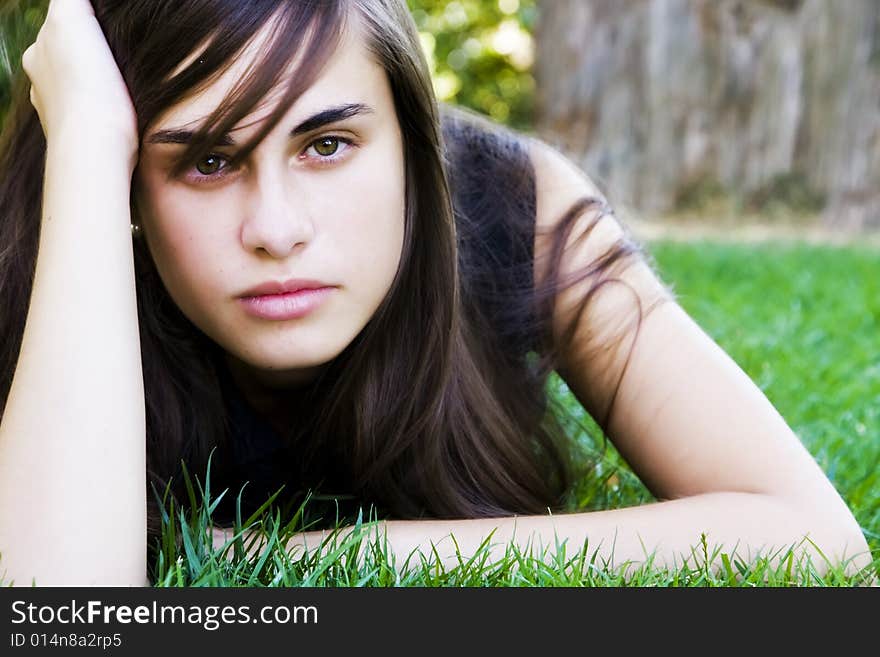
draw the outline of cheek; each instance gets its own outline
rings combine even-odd
[[[328,193],[322,197],[328,200],[320,216],[333,217],[333,233],[340,252],[347,261],[345,265],[353,280],[370,281],[373,285],[389,284],[397,270],[402,249],[405,219],[405,198],[402,163],[387,150],[359,163],[358,171],[346,177],[346,194],[338,194],[339,185],[333,193]]]
[[[218,231],[205,230],[205,225],[217,210],[213,205],[195,200],[184,194],[177,194],[167,186],[151,185],[147,180],[140,201],[141,212],[146,242],[154,262],[168,291],[180,305],[189,305],[188,300],[199,297],[201,291],[210,291],[217,276],[217,268],[224,260],[219,255],[219,243],[221,236]]]
[[[346,246],[345,250],[353,263],[358,263],[359,267],[368,269],[356,273],[375,276],[390,269],[396,269],[401,249],[404,219],[403,204],[395,202],[397,197],[390,193],[384,193],[378,187],[371,187],[363,190],[358,202],[353,204],[348,213],[350,220],[344,229],[340,228],[339,232]]]
[[[210,285],[214,263],[223,261],[212,256],[209,240],[203,235],[196,236],[191,226],[180,224],[158,226],[155,231],[148,235],[148,242],[152,256],[167,287],[177,294],[181,294],[190,287],[195,292]]]

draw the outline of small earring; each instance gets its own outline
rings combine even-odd
[[[138,224],[134,223],[130,224],[131,228],[131,233],[133,238],[140,238],[142,231],[142,227]]]

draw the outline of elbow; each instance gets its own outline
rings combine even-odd
[[[864,572],[876,578],[877,572],[868,573],[874,564],[874,560],[869,546],[860,526],[855,519],[851,518],[852,522],[840,527],[836,533],[835,542],[843,559],[848,561],[846,568],[846,573]]]
[[[811,503],[801,499],[795,502],[787,498],[781,502],[794,511],[807,542],[814,546],[814,562],[824,570],[828,568],[841,568],[846,575],[851,576],[861,574],[877,575],[868,571],[873,563],[873,558],[868,544],[859,523],[842,499],[836,494],[830,499],[819,500]]]

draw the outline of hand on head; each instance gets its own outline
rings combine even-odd
[[[92,139],[106,136],[137,151],[137,121],[130,95],[89,0],[51,0],[46,18],[35,41],[23,54],[22,65],[31,83],[30,96],[48,140],[67,132],[86,134]]]

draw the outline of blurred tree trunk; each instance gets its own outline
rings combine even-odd
[[[612,201],[648,213],[670,211],[686,190],[698,184],[713,184],[746,198],[783,181],[802,184],[824,202],[826,223],[843,228],[880,227],[880,0],[540,0],[536,33],[537,133],[570,155],[611,194]]]

